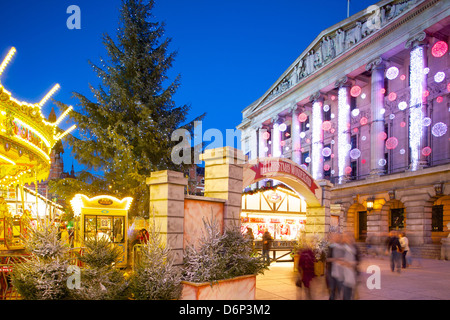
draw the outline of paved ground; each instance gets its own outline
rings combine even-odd
[[[414,260],[408,268],[402,269],[401,273],[393,272],[390,269],[389,261],[387,257],[375,258],[364,257],[360,266],[361,275],[360,276],[356,299],[363,300],[450,300],[450,261],[435,260],[427,259]],[[272,263],[269,270],[263,275],[257,276],[256,289],[256,300],[305,300],[306,296],[304,290],[295,286],[295,281],[297,273],[293,271],[293,262],[279,262],[277,263]],[[315,300],[328,300],[328,294],[324,277],[316,277],[312,283],[312,298]],[[378,266],[381,274],[380,281],[380,289],[369,289],[366,284],[368,279],[374,273],[367,273],[367,268],[372,265]]]

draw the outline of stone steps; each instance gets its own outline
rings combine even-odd
[[[410,246],[411,252],[412,255],[418,257],[428,259],[440,259],[441,255],[441,245],[439,244],[424,244],[420,246],[413,246],[415,247]],[[362,255],[367,255],[368,251],[367,250],[367,244],[364,242],[356,242],[356,244]]]

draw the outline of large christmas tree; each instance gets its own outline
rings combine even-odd
[[[92,101],[87,97],[79,93],[73,93],[80,103],[77,109],[69,114],[77,124],[79,137],[69,136],[68,140],[77,161],[88,169],[77,174],[77,179],[64,179],[50,183],[51,190],[61,197],[70,200],[75,193],[83,193],[91,196],[103,193],[112,194],[117,197],[133,196],[134,200],[130,211],[132,215],[148,215],[148,189],[144,181],[152,171],[165,169],[184,170],[182,166],[174,164],[171,160],[171,150],[178,142],[171,141],[172,132],[178,128],[184,128],[192,131],[194,121],[200,120],[203,115],[187,123],[188,105],[176,106],[173,97],[180,84],[179,75],[171,82],[168,76],[168,71],[172,66],[176,54],[168,49],[171,40],[164,36],[164,23],[153,21],[152,12],[154,1],[134,0],[123,0],[120,15],[120,22],[116,41],[109,35],[104,35],[103,42],[107,51],[108,59],[101,59],[102,66],[91,64],[102,83],[96,88],[90,87],[96,101]],[[58,102],[61,109],[65,110],[67,106]]]

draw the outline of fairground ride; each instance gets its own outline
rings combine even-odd
[[[58,126],[71,110],[71,106],[54,122],[49,122],[42,113],[41,109],[44,105],[59,88],[58,83],[37,103],[30,103],[16,100],[0,81],[0,253],[13,250],[20,250],[24,248],[23,240],[26,236],[28,230],[36,220],[49,216],[53,218],[61,213],[63,208],[55,203],[38,194],[38,182],[45,180],[49,177],[51,162],[50,154],[56,143],[77,127],[74,125],[64,132]],[[16,49],[12,47],[0,65],[0,77],[15,53]],[[36,187],[35,191],[24,187],[32,184]]]

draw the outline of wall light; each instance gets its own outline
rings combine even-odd
[[[368,198],[366,201],[366,207],[368,212],[372,211],[374,207],[374,198]]]

